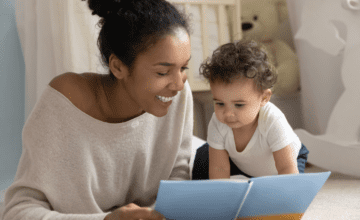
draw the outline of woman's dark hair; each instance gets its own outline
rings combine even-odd
[[[180,27],[185,29],[189,35],[189,24],[185,15],[178,10],[171,4],[164,0],[87,0],[93,15],[98,15],[101,19],[98,24],[101,28],[98,39],[98,46],[101,52],[103,65],[108,66],[110,56],[112,53],[127,66],[132,70],[134,61],[139,54],[146,51],[150,47],[156,43],[163,36],[174,33],[176,29]],[[110,77],[115,78],[111,72]]]
[[[213,53],[212,57],[207,59],[200,65],[200,74],[204,76],[210,83],[221,82],[227,84],[232,82],[233,79],[237,79],[243,77],[250,78],[254,78],[254,80],[259,89],[263,90],[268,89],[273,87],[277,80],[277,73],[273,65],[268,61],[268,57],[266,51],[259,44],[252,40],[241,40],[233,43],[227,43],[217,48]]]

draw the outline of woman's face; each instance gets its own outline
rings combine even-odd
[[[134,63],[132,72],[123,79],[123,84],[129,99],[129,108],[142,110],[159,117],[161,117],[166,115],[174,97],[182,90],[187,79],[186,72],[191,53],[190,39],[186,31],[179,27],[173,35],[168,35],[162,38],[154,45],[144,53],[139,54]]]

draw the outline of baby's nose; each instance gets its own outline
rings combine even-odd
[[[234,115],[234,113],[232,109],[231,108],[227,108],[229,109],[225,110],[225,116],[228,117],[233,117]]]

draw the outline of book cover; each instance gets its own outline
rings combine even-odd
[[[155,209],[161,213],[169,220],[271,220],[273,219],[300,220],[313,199],[329,177],[331,172],[297,174],[279,175],[252,178],[248,180],[234,180],[230,179],[214,180],[171,181],[161,181],[159,188]]]

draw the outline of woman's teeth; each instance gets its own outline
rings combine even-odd
[[[164,102],[168,102],[174,99],[175,96],[171,97],[156,96],[160,101]]]

